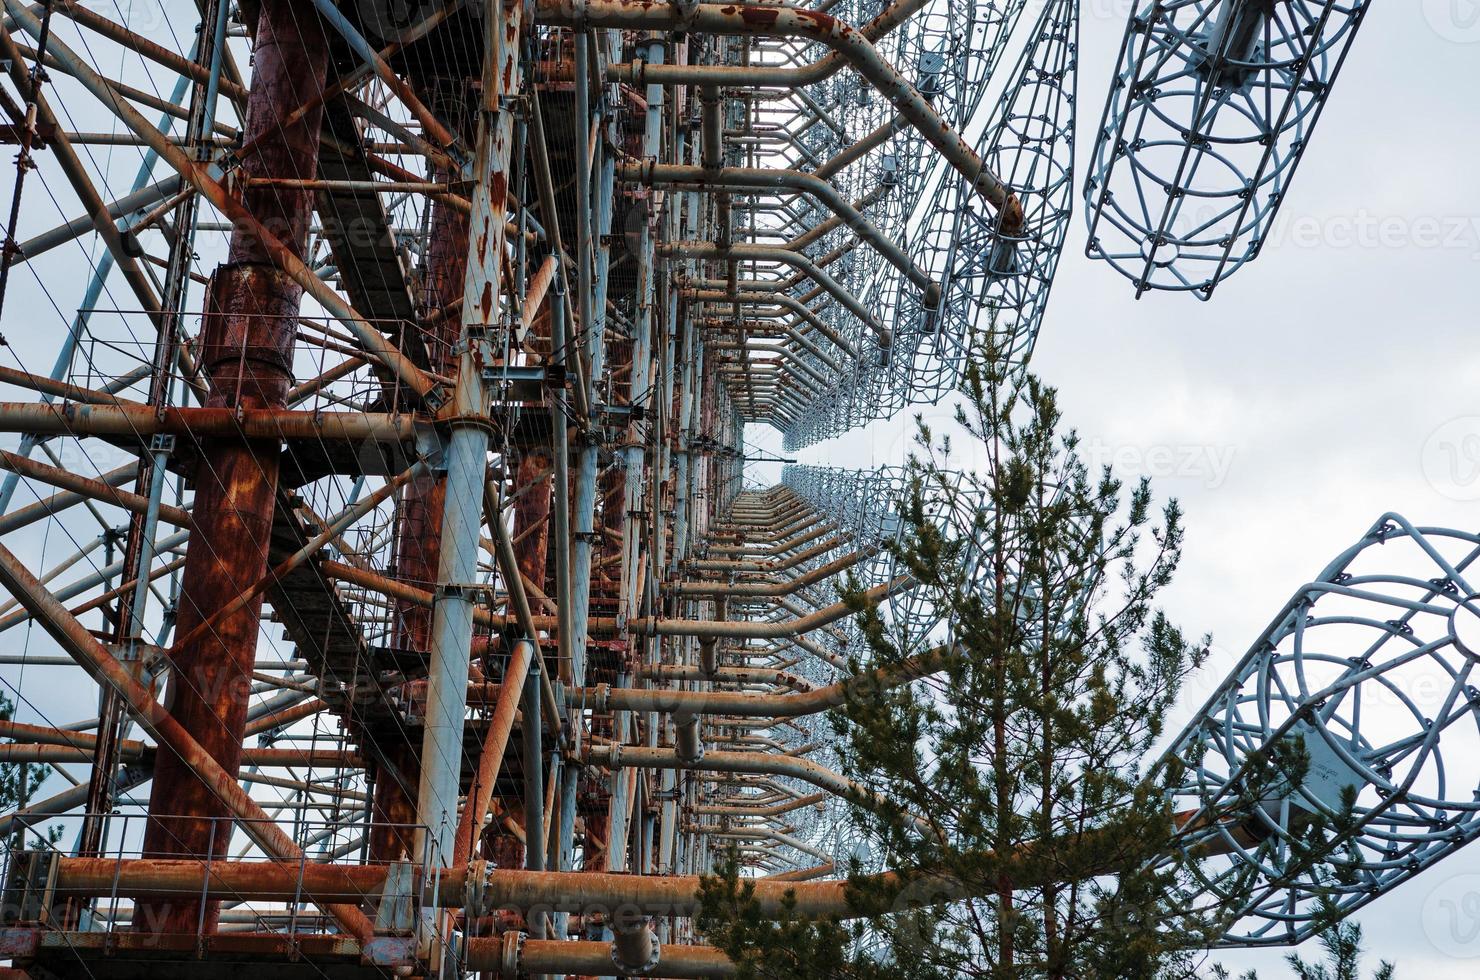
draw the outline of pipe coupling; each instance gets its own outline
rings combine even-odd
[[[498,968],[498,977],[502,980],[517,980],[524,975],[522,968],[522,957],[525,939],[525,933],[512,930],[504,933]]]
[[[680,763],[687,766],[697,765],[704,758],[705,750],[702,734],[702,718],[698,715],[675,715],[675,756]]]
[[[469,863],[463,886],[463,905],[465,913],[470,920],[487,914],[491,911],[489,897],[491,870],[486,860],[478,859]]]
[[[624,973],[647,974],[658,966],[661,956],[661,946],[656,936],[645,922],[634,929],[615,932],[611,948],[611,960],[618,971]]]

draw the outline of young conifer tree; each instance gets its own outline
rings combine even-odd
[[[0,763],[0,810],[9,811],[26,806],[47,775],[48,769],[47,765],[15,762]],[[0,720],[9,721],[14,717],[15,705],[6,695],[0,693]],[[49,838],[53,843],[58,839],[59,829],[54,829]]]
[[[967,437],[954,442],[917,419],[917,451],[909,462],[894,558],[918,583],[912,600],[928,604],[942,625],[926,644],[942,646],[941,671],[915,684],[856,696],[831,715],[843,772],[892,805],[850,808],[851,817],[897,879],[853,875],[848,899],[863,924],[763,920],[733,866],[707,883],[699,929],[740,963],[743,977],[1034,978],[1053,980],[1190,975],[1212,934],[1177,908],[1166,779],[1149,759],[1183,679],[1206,655],[1208,640],[1191,641],[1158,611],[1155,598],[1171,580],[1182,553],[1182,514],[1174,500],[1157,511],[1146,480],[1127,489],[1107,471],[1091,472],[1073,432],[1063,432],[1054,390],[1031,377],[1015,382],[990,349],[967,359],[955,422]],[[854,595],[867,652],[854,669],[890,667],[919,652],[920,638],[903,636],[886,611],[868,607]],[[970,899],[941,893],[939,870],[947,869]]]

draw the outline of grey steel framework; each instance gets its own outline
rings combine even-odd
[[[807,8],[768,3],[206,0],[118,5],[0,0],[0,137],[18,148],[0,265],[3,332],[0,480],[0,683],[17,711],[0,725],[0,764],[31,767],[9,812],[0,950],[24,976],[113,976],[732,975],[735,967],[691,926],[699,879],[732,844],[755,875],[761,907],[850,915],[840,871],[848,858],[889,874],[851,830],[826,713],[860,685],[908,684],[933,671],[951,630],[890,554],[906,471],[789,466],[779,487],[745,488],[746,426],[772,425],[795,449],[950,392],[973,330],[991,330],[1003,363],[1019,371],[1030,358],[1071,221],[1079,30],[1076,0],[841,0]],[[1288,839],[1350,782],[1363,819],[1332,852],[1355,855],[1352,908],[1470,839],[1469,667],[1480,647],[1467,573],[1475,538],[1390,520],[1291,605],[1176,747],[1193,774],[1175,802],[1190,844],[1216,854],[1188,901],[1218,901],[1252,880],[1257,898],[1230,943],[1302,937],[1316,881],[1288,880]],[[1102,190],[1130,172],[1191,189],[1217,160],[1250,180],[1210,276],[1186,274],[1203,232],[1168,239],[1184,207],[1091,193],[1097,240],[1147,284],[1213,282],[1257,250],[1363,7],[1230,1],[1155,5],[1135,22],[1105,130],[1115,135],[1090,178]],[[1332,776],[1225,809],[1248,757],[1299,732]],[[878,601],[912,656],[892,671],[869,664],[840,589],[847,576]],[[1445,696],[1431,708],[1407,698],[1358,714],[1359,694],[1418,664],[1435,667]],[[1360,562],[1428,542],[1431,568],[1340,580]],[[929,514],[958,535],[983,504],[962,480]],[[1152,120],[1193,136],[1169,171],[1142,138]],[[1272,138],[1220,144],[1230,116]],[[1317,603],[1391,606],[1315,619]]]
[[[1207,300],[1219,283],[1257,256],[1267,238],[1369,5],[1368,0],[1152,0],[1132,11],[1097,139],[1092,168],[1085,185],[1089,224],[1088,255],[1106,262],[1135,283],[1138,296],[1148,289],[1186,291]]]
[[[1282,945],[1302,940],[1317,929],[1318,896],[1331,896],[1345,913],[1361,907],[1480,835],[1480,775],[1473,762],[1480,747],[1480,691],[1473,672],[1480,663],[1480,600],[1476,597],[1480,534],[1416,526],[1390,513],[1293,596],[1168,752],[1186,762],[1186,780],[1173,798],[1176,811],[1190,812],[1187,847],[1224,855],[1204,863],[1197,902],[1215,904],[1254,885],[1246,918],[1226,937],[1229,943]],[[1250,792],[1251,757],[1281,743],[1299,741],[1308,757],[1303,785],[1254,804],[1239,821],[1212,817]],[[1302,858],[1313,813],[1339,825],[1351,802],[1353,826],[1328,835],[1329,863],[1313,869]]]

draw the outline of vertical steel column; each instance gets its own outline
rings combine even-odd
[[[525,865],[528,870],[541,871],[545,869],[545,812],[544,772],[541,716],[542,710],[540,664],[534,659],[525,679],[521,708],[522,716],[522,764],[524,771]],[[538,923],[530,923],[531,929],[543,932],[543,915]]]
[[[478,556],[489,443],[488,398],[482,375],[492,356],[486,338],[508,323],[500,272],[504,256],[508,177],[513,140],[513,98],[521,84],[520,49],[523,3],[495,0],[486,7],[486,39],[471,227],[476,235],[470,245],[462,311],[458,378],[453,399],[447,459],[447,485],[441,534],[437,592],[433,612],[426,715],[418,796],[418,835],[430,836],[416,852],[435,863],[452,859],[457,821],[474,609],[477,595]]]
[[[587,300],[581,328],[585,338],[588,365],[587,382],[593,416],[597,407],[595,383],[605,370],[605,311],[609,248],[606,243],[612,224],[612,203],[615,190],[615,160],[605,147],[616,142],[616,126],[604,104],[599,119],[606,132],[593,149],[599,183],[593,206],[587,195],[587,207],[595,207],[589,221],[594,228],[588,247],[593,247],[595,258],[591,269],[581,268],[582,291]],[[592,566],[600,450],[590,433],[579,454],[574,521],[572,627],[574,675],[578,684],[584,683],[591,588]],[[586,33],[577,33],[576,87],[578,112],[589,84],[586,58],[581,57],[588,46]],[[589,181],[591,173],[586,166],[587,153],[577,152],[578,193],[579,197],[582,171]]]
[[[292,350],[302,289],[273,265],[259,238],[241,226],[233,233],[228,260],[214,275],[201,337],[202,360],[212,389],[208,404],[224,408],[283,408],[292,378]],[[194,524],[183,576],[178,628],[185,636],[264,576],[273,517],[281,446],[275,441],[250,444],[223,441],[202,446],[197,470]],[[328,41],[317,18],[288,0],[263,0],[257,27],[254,75],[244,135],[253,148],[241,162],[245,177],[311,179],[316,176],[321,110],[311,110],[285,125],[287,115],[323,91],[328,63]],[[231,615],[216,619],[212,630],[175,653],[166,704],[170,713],[230,775],[239,770],[261,605],[260,597]],[[230,811],[175,753],[161,748],[156,763],[143,851],[149,856],[226,855],[231,834]],[[242,198],[247,211],[302,257],[313,211],[312,191],[250,185]],[[158,933],[192,933],[201,922],[214,931],[217,903],[202,911],[196,899],[144,904],[134,926]]]
[[[694,485],[692,446],[695,410],[699,403],[699,388],[702,383],[703,337],[695,327],[693,310],[689,300],[682,300],[679,306],[682,324],[683,367],[680,388],[676,441],[675,506],[670,573],[676,577],[687,555]],[[684,192],[682,197],[686,205],[682,220],[682,238],[696,241],[701,235],[701,198],[698,192]]]
[[[646,416],[653,400],[650,388],[654,320],[653,225],[657,215],[647,214],[638,233],[636,305],[630,372],[630,403],[633,409],[623,449],[623,547],[618,598],[621,617],[630,617],[640,613],[639,562],[642,555],[644,499],[647,488],[644,469],[646,454],[644,425],[636,420],[640,410]],[[630,814],[633,803],[629,773],[619,767],[612,770],[607,871],[628,870],[627,851],[631,833]],[[646,86],[647,105],[643,139],[643,157],[654,161],[661,154],[664,94],[662,85]],[[613,711],[613,740],[625,744],[631,733],[632,719],[628,711]],[[646,62],[660,65],[664,59],[663,39],[658,35],[649,35],[645,41]],[[639,659],[646,659],[647,638],[636,639]],[[618,673],[617,684],[624,687],[631,682],[630,674]]]
[[[423,303],[429,321],[422,331],[431,371],[444,376],[454,375],[457,367],[455,351],[462,323],[446,310],[463,295],[468,260],[469,216],[440,196],[432,201],[423,266]],[[414,856],[413,828],[417,813],[414,791],[421,774],[418,748],[402,728],[370,736],[382,736],[380,747],[384,762],[377,773],[372,804],[372,826],[369,833],[369,854],[371,861],[396,861]],[[396,579],[429,590],[435,587],[440,560],[440,537],[446,490],[445,474],[429,473],[413,479],[403,492],[397,506],[393,574]],[[432,610],[418,604],[393,601],[393,643],[423,655],[430,654]],[[430,101],[440,116],[465,128],[469,116],[465,83],[462,79],[434,78],[427,83]],[[458,176],[439,166],[432,176],[439,183]]]
[[[132,595],[120,595],[113,628],[113,642],[129,650],[129,660],[138,663],[134,645],[141,639],[151,581],[149,572],[154,560],[154,544],[172,438],[156,437],[149,453],[139,459],[135,491],[148,496],[148,511],[130,515],[124,558],[125,580],[131,574],[136,584]],[[171,249],[163,288],[148,403],[160,409],[171,404],[181,321],[189,293],[190,262],[194,254],[199,195],[189,193],[175,206],[172,221],[175,239]],[[108,814],[112,812],[118,744],[126,724],[121,698],[113,691],[104,691],[85,816],[78,846],[78,854],[100,854]],[[185,141],[198,163],[208,165],[212,152],[209,140],[215,117],[215,103],[225,42],[227,13],[225,0],[208,0],[202,8],[203,28],[196,45],[196,62],[205,70],[206,78],[194,84]]]
[[[552,395],[551,424],[553,466],[558,640],[561,679],[571,685],[584,685],[584,671],[577,677],[574,653],[572,548],[574,544],[571,532],[572,506],[568,424],[560,398]],[[546,818],[555,822],[549,859],[554,871],[570,871],[573,863],[574,825],[580,768],[577,764],[558,767],[559,786],[556,810]],[[551,315],[552,367],[564,367],[566,360],[565,350],[568,340],[563,273],[557,268],[552,284]],[[571,733],[571,750],[579,752],[583,723],[577,711],[570,711],[566,730]],[[552,918],[556,937],[565,938],[569,914],[558,913]]]
[[[571,524],[572,510],[569,458],[569,422],[559,394],[552,394],[550,411],[555,560],[555,586],[557,607],[558,661],[561,681],[575,685],[574,675],[572,625]],[[566,365],[566,346],[568,339],[564,274],[557,264],[551,287],[551,368],[562,373]],[[573,724],[569,727],[578,737],[580,724]]]
[[[122,706],[115,692],[103,690],[98,726],[99,738],[94,753],[83,826],[79,833],[74,853],[81,855],[98,853],[105,833],[104,817],[112,808],[112,796],[117,783],[117,742],[123,735]],[[99,261],[52,372],[53,379],[60,380],[66,377],[91,312],[96,305],[113,264],[111,253],[105,252]],[[151,564],[155,529],[147,517],[140,525],[140,551],[131,565],[125,558],[124,569],[133,569],[137,585],[131,611],[136,629],[142,622],[142,605],[151,581],[147,571]],[[151,149],[137,172],[132,190],[137,191],[148,184],[158,157]],[[149,496],[156,515],[163,488],[164,466],[156,466],[150,482]],[[0,491],[0,514],[8,506],[19,472],[12,469]],[[182,76],[176,83],[171,104],[182,102],[189,87],[189,80]],[[28,435],[21,439],[19,455],[26,458],[40,440]],[[168,127],[171,117],[161,119],[161,129]],[[42,395],[43,403],[52,401],[52,395]],[[145,541],[150,554],[143,554]]]
[[[648,212],[639,228],[637,254],[637,280],[629,398],[633,413],[623,449],[623,465],[626,475],[624,513],[624,545],[620,594],[620,615],[630,617],[638,615],[642,597],[637,592],[640,579],[637,573],[644,527],[646,436],[647,425],[637,420],[640,412],[645,418],[652,414],[651,369],[653,345],[655,291],[653,226],[658,216],[652,213],[657,192],[648,190]],[[642,151],[645,160],[657,162],[662,150],[664,86],[655,84],[646,86],[644,95],[647,100]],[[664,43],[660,35],[653,34],[646,39],[644,60],[648,64],[662,64],[664,60]]]

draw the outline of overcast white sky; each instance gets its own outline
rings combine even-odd
[[[1217,645],[1205,684],[1216,684],[1293,591],[1391,509],[1421,524],[1475,528],[1480,521],[1480,211],[1480,4],[1472,0],[1401,0],[1374,3],[1280,218],[1285,233],[1204,304],[1183,295],[1150,295],[1137,303],[1129,282],[1084,256],[1084,221],[1078,215],[1032,369],[1058,388],[1068,425],[1126,477],[1151,474],[1160,493],[1181,498],[1190,528],[1182,574],[1164,598],[1173,618],[1191,631],[1212,631]],[[1480,848],[1462,852],[1376,902],[1360,915],[1372,952],[1397,962],[1399,978],[1468,980],[1480,974]],[[1081,50],[1080,164],[1089,150],[1131,0],[1086,0]],[[898,462],[907,447],[908,413],[795,455],[803,462],[859,467]],[[1221,956],[1230,967],[1258,966],[1264,978],[1289,976],[1280,952],[1262,951]],[[1445,477],[1444,445],[1462,450],[1460,470]],[[754,443],[780,451],[772,433],[751,428]],[[1452,241],[1434,244],[1435,226]]]

